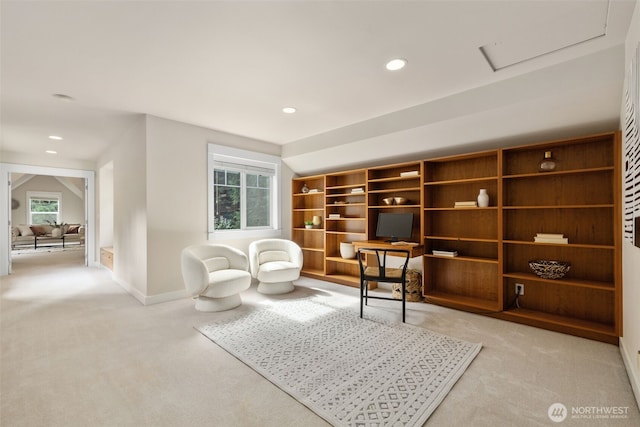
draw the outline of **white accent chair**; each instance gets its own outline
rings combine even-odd
[[[214,312],[227,310],[240,306],[241,302],[240,292],[249,288],[251,284],[251,275],[248,270],[248,258],[242,251],[226,245],[214,244],[197,244],[183,249],[181,257],[181,266],[184,283],[188,293],[193,297],[197,298],[195,306],[196,310],[208,312]]]
[[[299,278],[303,263],[303,257],[301,248],[295,243],[289,240],[279,239],[264,239],[252,242],[249,246],[249,255],[251,275],[259,281],[257,290],[261,293],[266,294],[281,294],[293,291],[294,287],[292,281]]]

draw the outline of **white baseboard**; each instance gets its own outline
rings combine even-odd
[[[144,305],[150,305],[182,299],[188,298],[189,296],[185,290],[177,290],[179,291],[174,291],[160,294],[151,296],[146,296],[145,299]]]
[[[128,293],[132,296],[142,304],[145,305],[145,296],[139,291],[126,282],[115,276],[112,271],[112,277],[115,282],[119,285]],[[106,268],[108,267],[103,267]]]
[[[127,283],[112,275],[114,281],[143,305],[151,305],[170,301],[188,298],[189,296],[185,290],[181,290],[169,292],[151,296],[146,296],[138,290]]]
[[[637,365],[637,360],[638,356],[632,351],[628,351],[625,345],[624,337],[620,337],[619,344],[620,350],[625,367],[633,390],[637,405],[640,409],[640,369]]]

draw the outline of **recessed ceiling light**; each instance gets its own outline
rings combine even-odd
[[[57,151],[51,150],[46,150],[46,153],[51,154],[57,154]]]
[[[292,114],[296,112],[297,111],[296,108],[292,107],[285,107],[281,110],[285,113],[288,114]]]
[[[51,135],[47,138],[54,140],[63,140],[63,138],[59,136],[53,135]]]
[[[407,63],[408,62],[404,59],[398,58],[399,59],[394,59],[386,63],[386,69],[392,71],[396,71],[401,69],[404,68]]]
[[[74,101],[75,99],[69,95],[56,93],[52,95],[54,98],[65,101]]]

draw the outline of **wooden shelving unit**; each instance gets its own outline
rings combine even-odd
[[[621,242],[620,133],[609,133],[589,137],[558,141],[503,150],[503,250],[504,254],[503,291],[506,301],[515,298],[515,283],[525,284],[525,294],[518,299],[520,309],[505,307],[506,311],[499,317],[617,344],[621,331],[621,271],[620,248]],[[536,259],[556,260],[571,262],[571,268],[565,277],[555,280],[543,279],[531,273],[527,262]],[[535,233],[549,233],[562,234],[568,238],[569,244],[534,243]],[[558,166],[554,172],[538,172],[536,166],[546,150],[552,152]]]
[[[305,258],[303,273],[352,286],[359,285],[357,261],[340,258],[340,242],[374,239],[379,212],[414,212],[413,241],[423,244],[423,294],[428,302],[615,344],[621,334],[622,303],[621,242],[622,237],[621,145],[620,132],[602,134],[510,148],[293,179],[293,239],[303,247]],[[542,279],[529,270],[529,261],[535,259],[566,261],[572,263],[569,273],[560,280]],[[481,188],[489,194],[489,207],[455,208],[455,202],[476,200]],[[564,234],[569,244],[535,243],[533,237],[538,233]],[[558,167],[552,172],[538,172],[538,164],[546,151],[552,151]],[[314,215],[324,215],[322,227],[306,231],[301,224]],[[386,205],[382,199],[404,196],[407,203]],[[458,251],[456,258],[433,255],[433,250]],[[515,283],[524,284],[525,294],[518,297],[518,307],[515,303]],[[321,190],[317,194],[300,193],[305,181],[310,188],[316,187]],[[328,219],[329,214],[340,214],[339,218]],[[352,189],[363,189],[354,194]]]
[[[421,209],[422,191],[422,180],[423,176],[422,161],[379,166],[367,169],[368,196],[367,198],[368,220],[367,224],[369,239],[375,239],[378,214],[382,212],[403,213],[412,213],[414,222],[412,235],[410,241],[422,244],[422,213]],[[402,204],[384,204],[383,199],[401,197],[407,200]]]
[[[473,154],[433,159],[424,162],[425,173],[423,207],[424,213],[425,249],[423,275],[423,293],[427,301],[472,311],[498,311],[502,306],[502,293],[499,285],[500,263],[500,229],[499,152],[495,150]],[[489,207],[455,208],[456,202],[475,201],[481,189],[486,189],[489,196]],[[458,257],[445,257],[433,255],[432,250],[457,251]]]
[[[345,259],[340,256],[340,242],[348,242],[366,240],[367,236],[366,226],[367,216],[366,204],[367,190],[365,168],[326,175],[326,193],[325,197],[326,217],[326,279],[350,286],[359,286],[359,268],[356,259]],[[329,215],[340,215],[340,218],[330,218]]]
[[[292,240],[300,246],[303,252],[304,263],[302,273],[312,277],[323,278],[325,273],[325,235],[324,222],[318,227],[310,229],[305,228],[305,221],[311,221],[314,216],[324,217],[325,213],[324,203],[325,191],[325,175],[318,175],[292,180]],[[310,192],[303,192],[304,185]]]

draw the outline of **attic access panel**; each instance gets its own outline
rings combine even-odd
[[[495,71],[598,38],[606,35],[607,24],[610,0],[600,0],[596,1],[543,2],[540,7],[548,7],[548,10],[537,10],[538,13],[523,17],[524,21],[521,25],[512,25],[513,30],[506,33],[498,40],[484,45],[479,48],[491,68]]]

